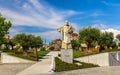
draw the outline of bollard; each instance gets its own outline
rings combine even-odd
[[[55,65],[54,56],[52,56],[52,60],[50,72],[53,73],[54,73],[55,69]]]

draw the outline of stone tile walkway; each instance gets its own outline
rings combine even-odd
[[[16,75],[36,75],[47,74],[51,74],[51,70],[52,66],[51,68],[52,64],[52,56],[57,56],[58,54],[58,52],[56,51],[54,51],[49,53],[44,57],[43,58],[40,62],[39,62],[26,69]]]
[[[0,64],[0,75],[15,75],[19,72],[29,67],[35,63],[28,63],[30,64],[26,63],[28,64]]]
[[[62,72],[56,73],[56,75],[120,75],[120,66],[113,66],[109,67],[98,67],[94,68],[82,69],[70,71]]]

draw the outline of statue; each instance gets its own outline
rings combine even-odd
[[[70,49],[71,47],[71,45],[72,35],[71,35],[75,29],[71,26],[69,25],[68,21],[65,21],[64,26],[63,26],[59,28],[58,29],[58,30],[62,36],[62,48],[65,49]]]

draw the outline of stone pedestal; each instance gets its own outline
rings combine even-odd
[[[71,49],[62,49],[61,52],[61,60],[68,63],[73,63],[73,50]]]

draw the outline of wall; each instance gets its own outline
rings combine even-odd
[[[99,54],[93,55],[83,57],[77,58],[75,60],[88,63],[98,64],[100,66],[109,66],[109,53],[103,53]]]
[[[78,61],[90,63],[97,64],[100,66],[120,66],[120,55],[120,51],[116,52],[114,52],[104,53],[93,55],[82,57],[74,59]],[[118,53],[118,58],[119,60],[117,60],[116,53]]]
[[[35,63],[35,61],[32,61],[19,58],[12,56],[9,55],[5,53],[1,53],[1,63]]]

